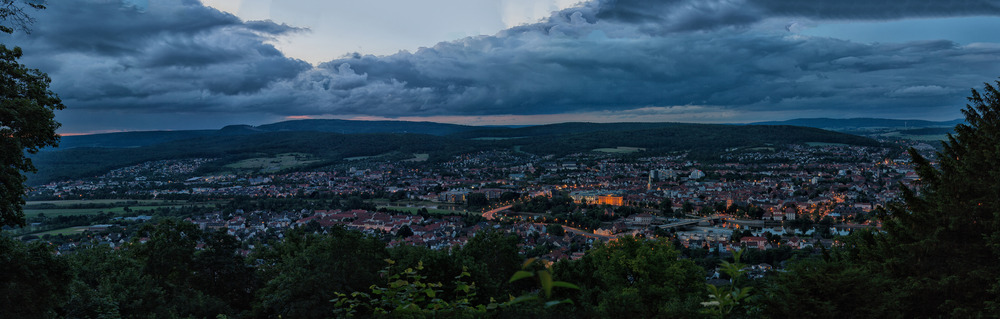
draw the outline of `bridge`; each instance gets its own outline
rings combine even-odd
[[[692,225],[696,225],[702,222],[710,222],[714,220],[719,220],[721,216],[717,215],[714,215],[705,217],[700,217],[693,219],[682,220],[675,222],[671,223],[657,226],[657,227],[666,229],[673,228],[688,226]]]

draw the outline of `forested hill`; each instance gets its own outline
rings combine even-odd
[[[250,135],[206,136],[132,148],[75,148],[38,153],[31,157],[39,171],[35,174],[29,174],[29,183],[37,184],[55,180],[71,179],[98,176],[112,169],[154,160],[194,158],[220,158],[223,164],[260,156],[267,156],[288,153],[301,153],[308,154],[328,163],[352,157],[400,154],[400,156],[410,156],[414,153],[450,154],[456,152],[470,152],[475,150],[473,146],[456,139],[422,134],[346,134],[315,132],[267,132]]]
[[[775,121],[752,123],[755,125],[787,125],[811,127],[832,130],[852,130],[868,128],[896,128],[909,129],[938,127],[943,128],[951,128],[960,123],[964,123],[964,120],[960,119],[945,121],[907,120],[872,118],[858,118],[842,119],[820,118],[802,118],[783,121]]]
[[[393,121],[363,121],[324,119],[286,121],[257,126],[243,125],[230,125],[218,130],[143,131],[139,132],[125,132],[70,136],[63,136],[59,147],[63,149],[82,147],[126,148],[153,145],[173,141],[202,137],[239,136],[275,132],[324,132],[346,134],[381,133],[410,133],[440,136],[466,131],[481,129],[481,127],[429,122]]]
[[[805,143],[811,142],[836,143],[867,146],[875,146],[879,143],[869,138],[813,128],[789,126],[683,124],[674,123],[658,128],[646,129],[642,126],[632,130],[625,130],[622,125],[609,126],[610,130],[595,130],[591,132],[578,132],[509,140],[504,140],[510,144],[523,145],[522,150],[532,153],[562,155],[601,148],[625,146],[643,148],[652,153],[661,153],[677,151],[698,151],[702,154],[715,153],[728,148]]]
[[[812,128],[789,126],[683,124],[679,123],[617,123],[611,124],[567,123],[515,129],[505,128],[447,135],[385,133],[363,134],[346,134],[312,131],[267,131],[275,127],[230,127],[208,133],[195,131],[186,139],[181,132],[171,133],[176,140],[129,148],[103,147],[78,147],[42,152],[31,157],[40,171],[29,176],[29,184],[39,184],[51,181],[98,176],[112,169],[154,160],[194,158],[219,158],[214,164],[219,166],[250,158],[291,153],[307,154],[315,164],[298,169],[313,169],[327,165],[334,165],[350,158],[377,156],[388,161],[412,158],[416,154],[428,154],[428,160],[432,163],[460,154],[492,149],[515,149],[541,156],[550,155],[560,156],[605,148],[628,147],[645,149],[644,154],[652,155],[690,150],[700,160],[710,159],[729,148],[821,142],[873,146],[879,143],[869,138]],[[149,143],[163,139],[160,135],[122,134]],[[107,144],[122,145],[127,143],[110,139]],[[478,138],[495,137],[500,134],[519,138]]]
[[[542,125],[513,128],[499,127],[487,128],[482,128],[451,134],[452,137],[465,138],[514,138],[527,137],[550,136],[585,133],[600,132],[617,132],[643,130],[673,127],[686,125],[682,123],[643,123],[639,122],[631,123],[599,123],[569,122],[563,123]]]
[[[480,127],[463,125],[429,122],[395,121],[366,121],[319,119],[303,120],[287,121],[258,126],[260,130],[273,132],[286,131],[311,131],[347,134],[372,133],[405,133],[426,134],[440,136],[460,132],[478,129]]]

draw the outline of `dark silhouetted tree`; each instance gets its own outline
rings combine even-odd
[[[19,47],[8,48],[0,43],[0,225],[25,225],[23,210],[26,176],[24,172],[34,172],[35,168],[30,159],[26,157],[26,153],[33,154],[47,146],[57,146],[59,137],[54,131],[61,125],[54,118],[54,111],[65,108],[60,99],[49,89],[50,79],[46,74],[36,69],[30,69],[19,63],[18,59],[22,56],[22,51]],[[1,0],[0,5],[0,32],[11,33],[18,28],[26,30],[32,19],[24,12],[25,8],[43,9],[41,5],[11,0]]]

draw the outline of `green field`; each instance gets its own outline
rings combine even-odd
[[[631,153],[635,152],[644,151],[646,148],[628,147],[619,146],[615,148],[604,148],[592,149],[596,152],[613,153]]]
[[[112,213],[117,214],[124,213],[124,207],[115,207],[111,208],[81,208],[77,209],[67,208],[41,209],[25,209],[24,212],[26,218],[36,217],[40,214],[44,213],[46,217],[51,217],[75,215],[86,215],[102,213]],[[151,210],[158,208],[165,207],[177,208],[182,206],[179,205],[168,205],[164,206],[128,206],[132,211]]]
[[[66,206],[80,204],[110,204],[130,202],[137,202],[141,205],[163,204],[167,203],[174,204],[183,204],[185,201],[175,201],[153,200],[135,200],[113,199],[82,200],[75,200],[59,200],[37,201],[26,201],[26,207],[37,205],[41,205],[48,204],[60,206]]]
[[[900,138],[916,141],[930,142],[937,141],[947,141],[948,139],[947,135],[943,134],[937,135],[912,135],[902,134],[897,136]]]
[[[318,162],[321,160],[309,154],[301,153],[286,153],[270,157],[253,158],[226,165],[224,167],[239,170],[253,170],[261,172],[276,172],[286,169]]]
[[[415,153],[413,158],[405,160],[403,161],[408,162],[423,162],[428,160],[430,156],[430,155],[425,153],[419,154]]]
[[[919,135],[903,134],[900,132],[890,132],[880,135],[887,137],[891,137],[910,140],[915,141],[930,142],[937,141],[947,141],[947,134],[941,134]]]
[[[186,201],[174,200],[130,200],[112,199],[110,200],[74,200],[52,201],[30,201],[26,203],[24,211],[26,218],[36,217],[40,214],[45,214],[46,217],[51,217],[75,215],[87,215],[101,213],[110,213],[119,214],[125,212],[123,207],[129,207],[132,211],[151,210],[163,207],[167,207],[176,208],[184,205],[199,204],[205,203],[191,203]],[[89,208],[74,208],[73,205],[88,205],[86,204],[111,205],[115,207]],[[132,204],[127,204],[127,202],[136,202]]]
[[[364,156],[348,157],[343,159],[343,160],[348,161],[353,161],[370,159],[388,156],[391,154],[389,153],[385,153],[387,154],[383,154],[371,156]]]
[[[46,235],[50,235],[54,236],[59,235],[66,235],[77,234],[82,232],[90,226],[75,226],[71,227],[53,230],[42,232],[29,234],[31,235],[35,235],[40,237]]]

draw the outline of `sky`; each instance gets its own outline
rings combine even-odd
[[[22,63],[50,74],[52,90],[62,98],[68,109],[56,112],[62,134],[149,130],[214,129],[233,124],[260,125],[284,120],[313,118],[417,120],[476,125],[516,125],[567,122],[652,122],[737,123],[819,117],[843,118],[866,117],[938,120],[958,119],[971,89],[1000,78],[1000,31],[1000,0],[826,0],[602,0],[579,2],[563,0],[278,0],[80,0],[71,2],[50,1],[46,10],[29,12],[36,20],[30,31],[0,36],[1,43],[23,47]]]

